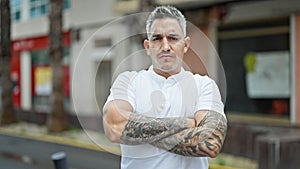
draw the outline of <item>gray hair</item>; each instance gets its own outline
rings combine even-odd
[[[151,36],[150,29],[155,19],[169,18],[173,18],[177,20],[183,32],[185,38],[186,34],[186,20],[183,14],[176,8],[172,6],[159,6],[154,9],[149,16],[146,22],[146,26],[147,36],[149,40],[150,38],[150,34]]]

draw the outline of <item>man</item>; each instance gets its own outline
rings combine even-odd
[[[128,169],[134,168],[153,169],[161,168],[166,169],[208,169],[207,157],[216,157],[220,151],[225,138],[227,127],[227,122],[223,110],[224,108],[218,88],[214,81],[207,76],[193,75],[190,71],[185,71],[182,67],[182,60],[190,45],[190,38],[186,36],[186,21],[183,15],[176,8],[168,6],[162,6],[155,9],[148,18],[146,27],[148,38],[144,42],[144,46],[148,55],[151,57],[152,64],[148,71],[144,70],[137,72],[125,72],[119,75],[112,86],[110,95],[103,109],[103,118],[105,133],[112,142],[120,143],[122,152],[121,169]]]

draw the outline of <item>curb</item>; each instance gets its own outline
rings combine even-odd
[[[243,169],[241,168],[233,167],[220,165],[214,164],[209,164],[209,169]]]
[[[0,128],[0,133],[5,134],[11,136],[23,138],[32,139],[46,142],[62,144],[64,145],[87,149],[97,151],[111,153],[121,156],[121,151],[119,147],[107,146],[99,145],[95,143],[90,143],[69,138],[59,136],[55,136],[44,134],[36,134],[23,132],[19,132],[3,128]],[[214,164],[209,163],[209,169],[241,169],[243,168],[232,167]]]
[[[0,128],[0,133],[12,136],[25,138],[48,142],[61,144],[71,146],[88,149],[97,151],[104,152],[112,153],[118,155],[122,154],[121,153],[120,149],[117,147],[109,146],[99,145],[95,143],[90,143],[69,138],[44,134],[37,134],[21,132],[13,131],[6,129]]]

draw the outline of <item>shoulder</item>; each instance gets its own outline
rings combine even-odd
[[[149,72],[145,70],[140,70],[142,71],[126,71],[122,73],[119,74],[117,78],[118,80],[118,78],[121,79],[134,80],[132,79],[140,78],[144,76]]]
[[[188,81],[188,83],[194,82],[195,84],[199,89],[200,86],[200,88],[207,85],[215,83],[214,82],[214,80],[208,76],[206,75],[195,74],[189,71],[184,71],[184,73],[182,77],[182,78],[184,81]]]
[[[135,71],[126,71],[122,73],[120,73],[117,77],[117,79],[122,80],[132,80],[138,73]]]
[[[115,78],[114,83],[127,83],[127,84],[131,82],[136,76],[138,73],[135,71],[126,71],[122,73],[121,73]]]
[[[194,79],[198,85],[202,85],[215,83],[215,81],[213,79],[206,75],[194,74],[193,75]]]
[[[214,80],[210,78],[210,77],[206,75],[202,75],[195,73],[190,72],[192,71],[185,70],[184,72],[184,76],[185,78],[190,77],[188,78],[192,77],[197,81],[212,81]]]
[[[203,76],[198,74],[194,74],[196,75],[193,75],[195,80],[196,85],[197,83],[198,92],[203,94],[205,93],[209,94],[207,93],[215,94],[220,92],[219,89],[219,88],[214,79],[213,79],[208,76]]]
[[[114,85],[117,86],[115,85],[128,86],[126,87],[132,86],[136,86],[140,81],[144,81],[145,80],[147,76],[145,75],[147,71],[143,70],[138,72],[136,71],[126,71],[122,73],[120,73],[114,81]]]
[[[193,75],[196,80],[203,80],[207,81],[212,80],[209,76],[206,75],[194,74]]]

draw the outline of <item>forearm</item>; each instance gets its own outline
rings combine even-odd
[[[195,121],[196,120],[182,117],[170,118],[158,118],[148,117],[137,113],[133,113],[133,110],[131,106],[127,101],[121,100],[115,100],[110,102],[109,102],[103,111],[103,122],[105,134],[106,134],[110,141],[117,143],[132,145],[137,144],[148,143],[152,143],[186,129],[189,128],[195,127]]]
[[[219,153],[221,149],[226,135],[227,125],[227,121],[222,114],[215,112],[207,112],[202,119],[197,125],[197,127],[193,128],[186,129],[168,137],[166,137],[158,141],[150,144],[155,146],[169,151],[170,152],[186,156],[194,156],[199,157],[204,156],[215,157]]]
[[[174,118],[156,118],[148,117],[135,113],[131,113],[129,117],[128,121],[123,130],[120,139],[126,144],[132,145],[136,144],[147,143],[153,143],[158,141],[162,139],[189,128],[194,127],[195,120],[191,119],[182,117]]]

